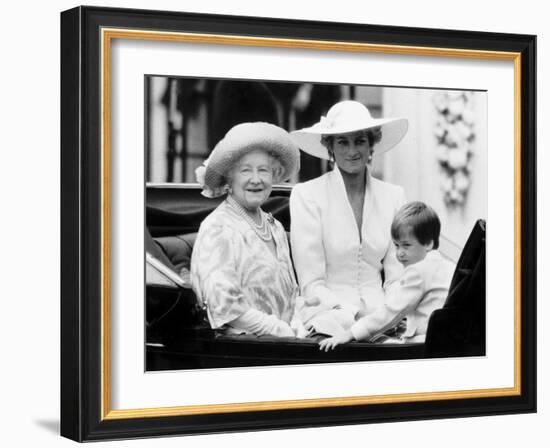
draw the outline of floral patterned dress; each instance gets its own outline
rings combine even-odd
[[[191,260],[191,280],[198,300],[206,305],[208,317],[212,327],[218,329],[222,328],[232,332],[249,332],[235,327],[232,322],[251,310],[260,311],[254,315],[266,315],[289,324],[293,318],[298,288],[294,275],[286,233],[281,223],[262,211],[269,223],[276,249],[275,255],[268,246],[228,202],[224,201],[204,220],[200,227]]]

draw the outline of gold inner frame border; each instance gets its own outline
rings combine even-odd
[[[110,420],[210,414],[363,405],[512,396],[521,395],[521,184],[521,53],[462,49],[311,40],[254,37],[246,36],[149,31],[134,29],[102,28],[101,33],[101,236],[101,376],[101,420]],[[502,388],[344,397],[216,404],[127,409],[111,409],[110,328],[110,141],[110,52],[112,39],[181,42],[220,45],[229,45],[375,53],[513,61],[514,65],[514,387]]]

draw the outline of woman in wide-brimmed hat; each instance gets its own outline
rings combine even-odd
[[[292,253],[302,295],[318,305],[307,308],[307,314],[301,315],[307,326],[316,327],[319,332],[333,334],[338,331],[349,329],[356,319],[384,303],[385,291],[395,285],[402,268],[396,259],[390,234],[391,221],[395,213],[405,201],[404,190],[400,187],[371,177],[369,165],[373,156],[388,150],[397,145],[407,132],[408,122],[405,118],[374,119],[364,105],[356,101],[343,101],[334,105],[320,121],[313,126],[290,133],[294,140],[303,151],[320,158],[332,160],[336,166],[333,170],[315,179],[295,186],[290,199]]]
[[[286,233],[280,223],[260,208],[270,194],[273,183],[282,181],[294,175],[299,167],[299,150],[286,131],[272,124],[258,122],[254,123],[243,123],[233,127],[215,147],[205,165],[197,169],[197,179],[203,187],[203,196],[212,197],[226,195],[226,199],[201,223],[191,260],[191,280],[198,299],[206,306],[209,320],[213,328],[222,329],[230,333],[247,333],[259,335],[294,336],[300,327],[293,319],[298,289],[291,262]]]

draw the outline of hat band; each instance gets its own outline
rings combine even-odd
[[[334,120],[326,119],[313,126],[309,130],[314,132],[324,134],[332,134],[345,133],[357,131],[366,130],[377,127],[383,125],[383,123],[378,123],[371,121],[359,121],[351,122],[339,123]],[[306,128],[304,131],[306,132],[308,131]]]

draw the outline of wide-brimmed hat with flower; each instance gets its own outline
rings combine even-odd
[[[282,166],[276,171],[273,182],[277,183],[289,178],[298,171],[300,156],[298,147],[285,130],[273,124],[262,122],[248,122],[236,125],[227,132],[223,139],[219,141],[204,164],[195,171],[198,183],[203,187],[203,195],[209,197],[217,197],[227,193],[227,174],[238,160],[251,151],[261,149],[274,156]]]
[[[375,153],[382,153],[392,148],[400,142],[408,130],[408,120],[404,118],[384,118],[376,119],[372,117],[367,107],[358,101],[346,100],[335,104],[329,110],[326,116],[322,116],[320,121],[312,126],[295,131],[290,134],[293,139],[302,150],[314,156],[329,160],[329,152],[322,142],[322,136],[337,135],[376,128],[381,128],[381,140],[373,146]]]

